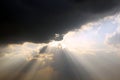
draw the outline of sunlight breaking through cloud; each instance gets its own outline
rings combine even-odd
[[[119,63],[120,57],[119,53],[120,41],[120,14],[116,14],[112,16],[108,16],[95,22],[90,22],[83,25],[78,29],[71,31],[67,33],[63,36],[63,40],[59,41],[57,41],[53,40],[48,43],[41,43],[25,42],[21,44],[8,44],[7,46],[3,47],[0,48],[0,64],[2,64],[0,67],[0,72],[2,72],[5,74],[0,75],[0,78],[5,78],[6,75],[12,70],[17,70],[17,71],[14,75],[16,76],[11,75],[9,76],[9,80],[14,80],[20,77],[23,77],[19,80],[29,80],[33,78],[34,76],[36,80],[40,79],[39,78],[39,74],[41,77],[41,79],[45,79],[48,80],[55,74],[54,79],[56,79],[55,75],[56,76],[60,78],[60,79],[65,78],[64,76],[75,75],[76,79],[77,80],[79,80],[81,74],[85,80],[89,80],[85,77],[88,74],[90,74],[89,78],[92,77],[92,80],[119,80],[120,78],[119,76],[117,76],[119,73],[119,69],[120,65]],[[49,76],[49,78],[46,78],[40,75],[45,75]],[[117,50],[112,47],[110,47],[111,45],[117,47]],[[60,36],[59,34],[55,34],[56,38]],[[22,68],[17,68],[20,66]],[[81,72],[81,68],[83,69]],[[69,79],[72,80],[72,79],[73,78]]]

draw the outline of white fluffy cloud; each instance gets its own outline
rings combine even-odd
[[[113,16],[112,16],[109,18],[107,19],[112,19],[113,25],[114,23],[117,27],[116,31],[115,29],[113,33],[107,34],[105,41],[106,45],[107,43],[108,45],[113,47],[117,49],[118,51],[120,48],[120,15],[118,14]]]
[[[112,46],[118,48],[120,48],[120,29],[118,27],[117,31],[116,31],[113,33],[107,36],[107,41],[106,39],[107,44],[111,45]]]

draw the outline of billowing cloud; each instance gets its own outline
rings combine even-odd
[[[117,30],[117,31],[112,34],[107,36],[107,43],[112,46],[117,48],[120,49],[120,29]]]
[[[119,52],[115,50],[113,49],[115,48],[110,48],[104,44],[105,39],[109,45],[112,45],[118,48],[119,40],[120,29],[119,28],[119,14],[116,14],[112,16],[108,16],[102,19],[84,24],[77,29],[70,31],[67,33],[63,35],[63,40],[56,41],[54,40],[49,41],[51,42],[45,43],[24,42],[20,44],[9,44],[0,48],[0,65],[1,63],[0,70],[0,79],[5,80],[30,80],[34,79],[39,80],[39,79],[54,80],[119,80],[120,78],[119,73],[120,75],[120,65],[119,63],[120,59]],[[55,34],[55,38],[61,38],[59,34]],[[107,34],[110,34],[107,38],[106,37]],[[13,74],[10,73],[12,72]]]
[[[114,16],[110,17],[110,19],[114,20],[112,21],[114,25],[115,24],[117,26],[115,30],[113,32],[106,35],[105,43],[108,44],[108,45],[118,49],[119,51],[120,45],[120,15],[115,15],[117,16],[112,17]]]
[[[39,59],[40,61],[44,61],[46,59],[51,59],[52,60],[53,53],[47,51],[46,48],[44,51],[44,47],[45,49],[47,44],[43,43],[45,44],[39,44],[28,42],[26,42],[22,44],[10,44],[3,48],[1,48],[1,53],[0,51],[1,57],[5,57],[8,56],[6,57],[11,58],[11,56],[21,56],[25,58],[26,60]]]
[[[0,8],[1,8],[1,12],[0,21],[2,21],[0,25],[0,44],[4,44],[5,43],[7,44],[12,43],[31,42],[48,42],[53,38],[56,33],[61,35],[66,33],[70,30],[71,30],[75,29],[84,24],[93,21],[95,21],[102,18],[106,16],[113,15],[113,14],[118,12],[120,8],[120,1],[118,0],[62,0],[58,1],[54,0],[48,1],[50,0],[24,0],[18,0],[20,1],[12,0],[13,1],[7,0],[2,0],[1,3],[2,4]],[[57,38],[56,40],[61,40],[62,38],[63,37],[59,38],[60,39]]]

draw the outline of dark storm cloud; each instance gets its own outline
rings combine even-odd
[[[119,11],[119,7],[120,1],[118,0],[11,0],[2,0],[1,3],[1,9],[0,18],[1,22],[0,27],[1,27],[0,32],[0,43],[21,42],[26,41],[41,42],[45,42],[53,38],[55,33],[60,34],[65,33],[70,30],[80,26],[81,25],[89,21],[97,19],[113,13],[117,11]]]

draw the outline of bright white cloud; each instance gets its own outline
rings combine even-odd
[[[109,34],[106,38],[106,42],[107,44],[116,48],[120,49],[120,29],[119,27],[116,31],[111,34]]]

